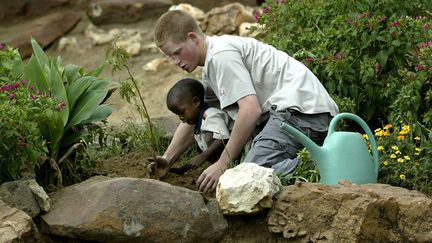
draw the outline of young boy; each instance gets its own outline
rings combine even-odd
[[[175,168],[170,168],[170,172],[182,174],[191,169],[199,166],[206,161],[215,162],[219,157],[223,151],[225,140],[229,139],[232,124],[231,120],[227,114],[221,110],[212,107],[208,107],[204,101],[204,86],[198,81],[190,78],[186,78],[177,82],[168,92],[166,102],[168,109],[177,115],[181,121],[194,127],[193,133],[197,144],[201,153],[192,158],[188,163],[181,167]]]
[[[253,162],[265,167],[273,168],[277,172],[285,175],[293,171],[297,163],[296,157],[298,152],[303,146],[292,137],[284,134],[280,130],[280,122],[287,122],[304,133],[318,144],[322,143],[326,135],[331,118],[340,111],[324,87],[317,78],[307,67],[284,52],[252,38],[226,35],[220,36],[206,36],[191,16],[184,11],[168,11],[159,18],[155,26],[154,35],[155,44],[161,49],[163,53],[172,58],[175,65],[188,72],[194,71],[197,66],[203,66],[203,84],[206,89],[205,101],[216,98],[219,103],[217,107],[227,112],[235,122],[228,142],[219,160],[207,168],[197,180],[197,186],[199,190],[205,193],[216,188],[219,178],[227,167],[230,157],[237,157],[241,152],[255,131],[260,132],[253,139],[252,145],[244,161]],[[185,124],[181,124],[177,129],[169,146],[162,157],[168,163],[172,163],[172,158],[188,147],[192,138],[187,136],[193,128]],[[162,177],[167,172],[163,164],[158,169]]]

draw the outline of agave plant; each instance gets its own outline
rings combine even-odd
[[[49,166],[50,170],[54,169],[57,180],[57,185],[62,185],[64,176],[62,173],[66,170],[70,173],[75,171],[74,161],[70,158],[78,148],[85,146],[83,142],[86,138],[88,134],[84,125],[104,120],[113,112],[113,107],[102,103],[108,94],[110,80],[98,77],[104,68],[104,64],[89,73],[85,73],[83,68],[72,64],[63,66],[60,57],[56,59],[49,59],[37,42],[33,38],[31,42],[33,50],[33,54],[28,63],[24,68],[24,78],[40,91],[55,98],[59,102],[55,111],[49,111],[45,118],[38,121],[38,125],[42,134],[49,145],[49,156],[42,159],[39,168],[47,162]],[[38,180],[44,180],[42,184],[52,183],[52,173],[49,173]]]

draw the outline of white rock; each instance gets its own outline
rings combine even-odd
[[[190,14],[195,20],[199,22],[203,20],[205,16],[205,12],[200,9],[191,5],[192,4],[182,3],[180,4],[171,6],[169,9],[170,11],[173,10],[181,10]]]
[[[256,23],[243,22],[239,27],[239,35],[245,37],[255,37],[260,33],[263,31],[263,26]],[[252,32],[252,27],[256,27],[257,28],[256,30]]]
[[[50,207],[50,199],[46,192],[45,191],[34,179],[29,179],[31,180],[26,180],[26,182],[37,202],[42,211],[47,212],[49,211]]]
[[[163,64],[168,62],[167,58],[159,58],[155,59],[143,66],[143,68],[145,71],[154,72],[160,70]]]
[[[272,207],[273,201],[273,196],[279,192],[282,188],[281,182],[275,174],[273,169],[260,166],[254,163],[241,163],[241,164],[231,169],[226,170],[219,180],[216,191],[216,196],[221,212],[226,215],[241,214],[253,214],[259,212],[264,208],[268,208]]]

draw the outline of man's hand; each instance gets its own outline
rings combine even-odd
[[[169,161],[165,158],[161,156],[157,156],[154,158],[148,160],[152,162],[152,163],[155,175],[158,179],[165,177],[167,173],[168,173],[170,168]]]
[[[218,161],[207,168],[200,176],[197,181],[197,189],[205,194],[208,192],[213,191],[216,189],[217,184],[220,177],[223,173],[226,168],[226,165],[220,164]]]

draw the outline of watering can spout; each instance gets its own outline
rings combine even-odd
[[[296,139],[302,144],[306,147],[313,157],[319,157],[322,152],[322,147],[319,146],[308,137],[304,134],[295,128],[288,124],[284,122],[282,122],[280,126],[281,130],[286,134],[293,136]]]

